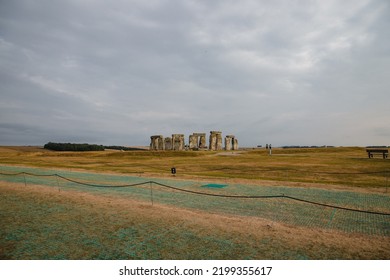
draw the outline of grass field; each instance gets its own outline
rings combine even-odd
[[[390,175],[390,161],[379,158],[368,159],[364,148],[328,148],[306,149],[273,149],[273,156],[268,156],[265,149],[234,152],[186,151],[181,152],[159,151],[144,151],[122,152],[115,151],[93,152],[55,152],[33,147],[0,147],[0,162],[4,164],[30,166],[46,168],[57,168],[69,170],[81,170],[99,172],[111,172],[125,174],[133,174],[162,177],[170,176],[171,167],[175,167],[177,171],[176,178],[183,178],[210,179],[249,182],[255,182],[266,181],[287,184],[305,184],[338,185],[348,187],[358,187],[365,191],[385,188],[389,184],[388,179]]]
[[[359,232],[348,232],[334,228],[293,224],[294,215],[287,220],[272,219],[272,215],[258,215],[259,204],[243,203],[238,206],[234,204],[216,205],[222,210],[204,207],[209,202],[198,197],[185,198],[187,203],[163,200],[163,191],[153,205],[145,198],[131,194],[87,190],[82,188],[52,187],[58,186],[54,179],[53,184],[29,183],[25,185],[22,178],[19,182],[0,181],[0,258],[5,259],[390,259],[390,239],[389,235],[371,235]],[[131,175],[141,179],[151,177],[186,182],[212,182],[240,187],[217,190],[223,192],[255,192],[257,186],[268,186],[267,190],[297,189],[306,196],[313,190],[320,192],[336,191],[349,194],[349,202],[353,207],[358,199],[353,193],[389,199],[388,176],[390,169],[390,161],[379,158],[368,159],[364,148],[273,149],[273,156],[268,156],[265,150],[248,150],[236,152],[156,152],[144,151],[122,152],[115,151],[93,152],[53,152],[34,147],[0,147],[0,162],[2,166],[33,167],[43,170],[80,171],[94,174]],[[328,208],[325,221],[337,222],[339,213]],[[279,212],[291,212],[288,204],[275,202]],[[170,173],[170,167],[176,167],[177,173],[174,179]],[[387,204],[373,210],[387,211]],[[383,227],[388,227],[388,220],[379,220]],[[365,227],[371,224],[362,222],[360,226]],[[239,212],[233,207],[242,207]],[[315,215],[312,211],[305,216]],[[370,199],[365,207],[375,199]]]

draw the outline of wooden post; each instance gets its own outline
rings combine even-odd
[[[24,174],[24,178],[25,188],[27,184],[26,183],[26,177],[24,173],[23,176]]]
[[[61,190],[59,186],[59,182],[57,174],[56,176],[56,180],[59,193]]]
[[[153,198],[153,193],[152,182],[148,182],[150,183],[150,187],[151,199],[152,207],[154,203]]]
[[[328,222],[327,228],[330,228],[331,226],[331,224],[335,215],[336,211],[336,208],[334,208],[331,214],[330,218]]]

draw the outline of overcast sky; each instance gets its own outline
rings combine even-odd
[[[184,133],[187,143],[189,134],[196,132],[222,131],[224,135],[233,134],[238,138],[240,146],[272,145],[333,145],[340,146],[390,145],[390,0],[315,1],[262,1],[258,0],[222,1],[147,0],[107,1],[0,0],[0,145],[42,145],[48,142],[81,142],[117,145],[150,145],[150,135]]]

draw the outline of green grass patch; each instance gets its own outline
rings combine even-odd
[[[211,184],[206,184],[201,186],[201,187],[208,188],[224,188],[228,186],[224,184],[220,184],[210,183]]]

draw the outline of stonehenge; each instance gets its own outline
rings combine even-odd
[[[189,136],[189,149],[192,150],[203,150],[207,149],[206,140],[206,133],[193,133],[193,134]]]
[[[232,139],[233,141],[232,137],[230,137],[226,136],[225,139],[225,149],[228,150],[232,150]]]
[[[166,137],[164,141],[165,145],[165,150],[172,150],[173,148],[172,142],[172,138],[170,137]]]
[[[150,150],[163,150],[165,149],[164,145],[163,136],[161,135],[155,135],[150,137],[151,139]]]
[[[210,134],[209,145],[209,149],[214,151],[221,150],[222,150],[222,132],[216,131],[211,131]]]
[[[234,135],[227,135],[225,138],[225,150],[238,150],[238,140],[236,139]]]
[[[177,151],[181,151],[184,150],[184,145],[185,147],[184,140],[184,134],[173,134],[172,137],[172,149]]]
[[[198,149],[198,137],[197,137],[194,135],[190,135],[189,138],[189,149],[192,150]]]
[[[194,133],[189,136],[189,142],[188,146],[185,145],[184,134],[172,134],[172,137],[165,137],[165,138],[161,135],[157,135],[151,136],[150,150],[167,150],[182,151],[187,149],[192,150],[205,150],[218,151],[224,149],[228,151],[233,150],[238,150],[238,142],[237,138],[233,135],[225,135],[225,147],[223,148],[222,132],[218,131],[210,131],[209,146],[207,146],[206,133]]]

